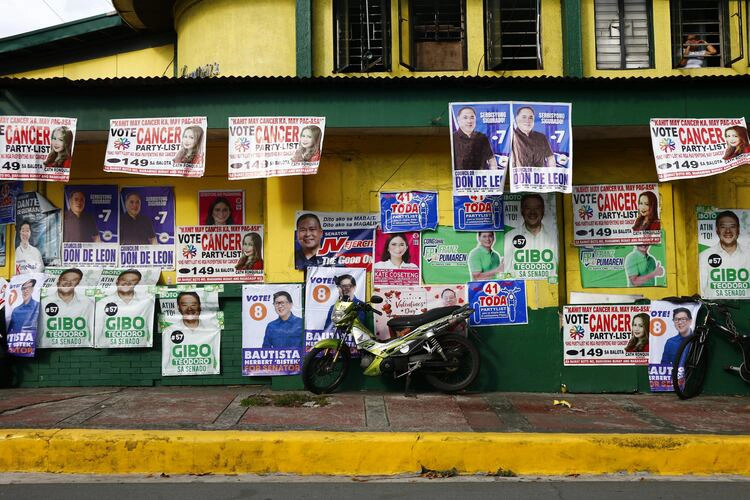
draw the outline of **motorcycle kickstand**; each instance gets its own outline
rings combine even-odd
[[[404,393],[404,397],[407,398],[411,397],[412,398],[416,398],[416,394],[411,394],[409,393],[409,389],[411,381],[411,372],[408,372],[406,376],[405,386]]]

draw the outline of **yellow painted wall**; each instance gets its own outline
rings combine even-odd
[[[188,73],[205,64],[219,63],[220,76],[292,76],[296,74],[295,0],[182,0],[175,3],[175,28],[177,33],[178,69],[187,66]]]
[[[11,77],[26,78],[46,78],[65,77],[71,79],[82,79],[128,77],[150,77],[173,76],[174,45],[170,44],[162,46],[121,53],[109,56],[28,71],[11,75]]]
[[[265,242],[266,282],[302,282],[303,274],[293,269],[293,251],[295,211],[302,210],[356,212],[378,212],[378,191],[416,189],[437,190],[439,194],[439,224],[453,225],[449,140],[447,136],[418,136],[348,135],[330,134],[326,137],[325,150],[317,175],[230,182],[226,180],[227,145],[224,139],[209,141],[206,176],[201,179],[171,178],[102,173],[103,143],[77,145],[71,183],[108,183],[122,186],[173,185],[177,201],[176,225],[195,225],[198,220],[198,190],[221,189],[244,189],[246,194],[246,224],[265,224]],[[750,167],[740,167],[722,175],[693,180],[684,180],[659,184],[662,226],[667,238],[667,288],[585,289],[581,286],[578,251],[573,245],[572,200],[571,195],[558,195],[558,227],[561,233],[560,284],[555,285],[540,281],[528,282],[528,298],[531,308],[554,307],[567,302],[569,291],[583,291],[593,293],[640,293],[651,299],[672,295],[688,295],[698,292],[697,224],[695,210],[696,205],[713,205],[724,208],[750,208]],[[575,141],[575,184],[653,182],[657,181],[649,139]],[[63,183],[27,183],[26,190],[38,190],[57,206],[63,208]],[[8,235],[8,265],[0,269],[3,276],[10,277],[13,258],[12,229]],[[174,282],[174,273],[164,273],[163,280]]]
[[[643,77],[725,75],[731,75],[744,74],[748,72],[747,56],[729,68],[717,68],[677,69],[672,68],[671,36],[670,26],[671,24],[669,0],[652,0],[653,10],[653,26],[654,68],[650,69],[630,70],[596,70],[596,63],[595,16],[594,0],[582,0],[581,4],[583,57],[584,76],[615,77],[629,77],[638,76]],[[730,16],[728,29],[732,40],[731,53],[735,55],[739,53],[738,20],[737,16]],[[742,13],[744,21],[742,29],[745,34],[745,42],[747,46],[747,8],[743,1],[742,6]],[[736,12],[738,2],[732,1],[730,5],[730,15]]]
[[[542,0],[541,14],[543,70],[508,71],[502,72],[484,70],[484,23],[483,0],[466,0],[467,24],[467,70],[447,72],[413,72],[399,65],[398,0],[391,0],[391,48],[392,60],[390,72],[378,72],[366,74],[359,73],[333,74],[334,63],[333,0],[313,0],[313,76],[337,76],[348,77],[377,76],[410,76],[421,77],[441,75],[462,76],[562,76],[563,72],[561,21],[561,9],[559,0]]]

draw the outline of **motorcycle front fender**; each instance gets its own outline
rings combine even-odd
[[[330,339],[323,339],[318,342],[314,345],[314,348],[325,349],[329,348],[334,349],[338,348],[342,341],[341,339],[328,338]]]

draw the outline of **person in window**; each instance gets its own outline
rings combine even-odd
[[[748,133],[746,128],[741,126],[732,126],[725,129],[725,137],[727,144],[727,148],[723,157],[725,161],[730,160],[741,154],[750,153],[750,141],[748,137]]]
[[[695,34],[688,34],[683,48],[683,56],[678,66],[686,69],[701,68],[706,66],[705,57],[717,54],[717,50],[710,44]]]
[[[633,231],[645,231],[660,230],[660,220],[658,214],[658,200],[656,194],[651,191],[647,191],[640,194],[638,198],[638,216],[636,219],[632,228]]]
[[[234,225],[233,212],[229,200],[224,197],[217,197],[212,203],[209,208],[204,225]]]
[[[320,147],[321,137],[322,133],[320,127],[313,125],[303,127],[300,134],[299,146],[292,159],[292,162],[319,162],[321,154]]]
[[[50,152],[44,163],[44,167],[60,167],[69,169],[71,166],[73,142],[73,133],[67,126],[61,126],[54,129],[51,134],[50,141]]]
[[[464,106],[457,111],[456,120],[459,128],[453,133],[453,166],[455,170],[486,170],[498,168],[488,137],[484,134],[475,130],[476,126],[476,112],[472,107]]]
[[[181,148],[173,160],[173,164],[197,164],[201,162],[202,156],[203,129],[201,127],[193,125],[195,126],[190,126],[185,129],[182,136]]]

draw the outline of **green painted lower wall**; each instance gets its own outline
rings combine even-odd
[[[239,294],[231,293],[221,298],[221,306],[225,312],[226,328],[222,334],[221,359],[221,376],[161,377],[161,341],[156,335],[154,349],[74,349],[38,350],[36,359],[10,358],[14,387],[94,386],[223,385],[265,384],[276,390],[302,390],[301,377],[241,377],[241,319]],[[481,392],[499,391],[520,392],[558,392],[563,382],[571,393],[614,393],[649,392],[646,367],[562,367],[562,345],[557,307],[531,311],[528,325],[477,329],[481,339],[482,366],[479,377],[470,390]],[[739,361],[739,354],[735,348],[718,337],[711,340],[711,355],[705,394],[750,394],[750,387],[735,376],[724,372],[722,366]],[[341,390],[403,391],[405,382],[384,377],[364,377],[358,361],[354,360],[348,377]],[[737,315],[740,328],[749,323],[750,309],[746,308]],[[431,391],[430,387],[417,378],[412,385],[414,391]]]

